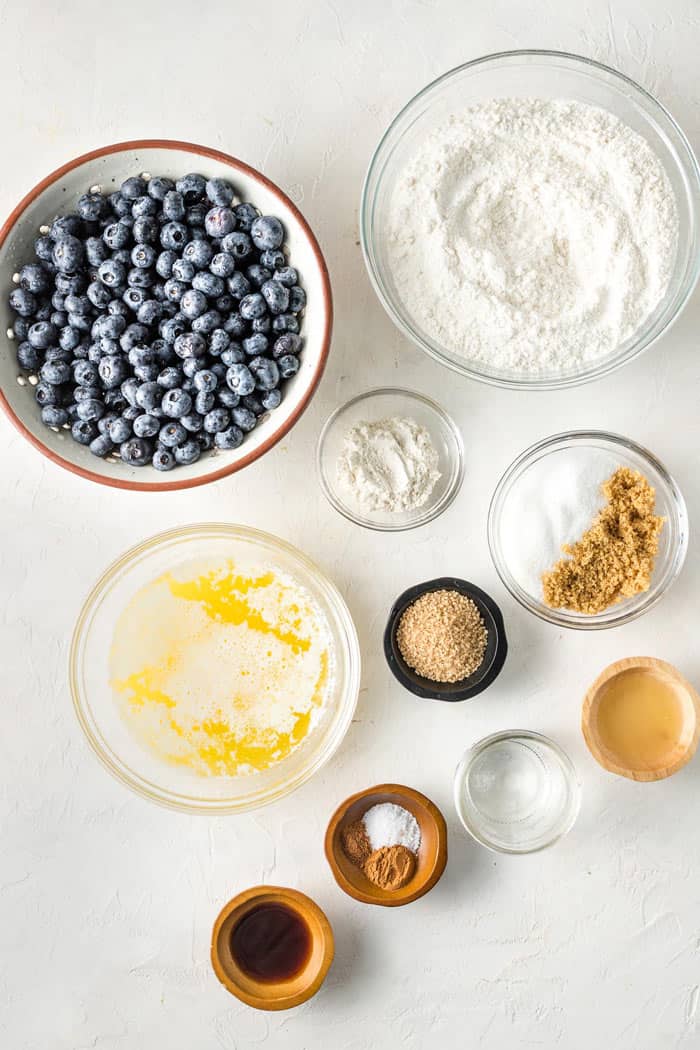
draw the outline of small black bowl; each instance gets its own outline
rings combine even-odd
[[[452,702],[469,699],[479,694],[492,684],[502,669],[507,655],[507,642],[502,614],[492,598],[478,587],[461,579],[444,577],[416,585],[402,593],[392,607],[384,635],[384,651],[389,666],[396,679],[409,691],[422,698],[435,699]],[[454,590],[471,599],[479,610],[487,630],[487,645],[482,664],[473,674],[462,680],[454,683],[438,683],[419,675],[409,667],[401,655],[396,639],[398,624],[405,610],[424,594],[438,590]]]

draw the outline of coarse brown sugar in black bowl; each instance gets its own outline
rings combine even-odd
[[[457,578],[444,577],[417,584],[401,594],[392,607],[384,634],[384,650],[388,665],[397,680],[408,690],[421,698],[436,699],[452,702],[473,698],[490,686],[502,670],[507,654],[507,642],[503,618],[499,608],[491,597],[473,584]],[[422,596],[437,591],[452,591],[469,598],[479,611],[487,632],[486,645],[482,661],[475,671],[457,682],[436,682],[417,673],[404,659],[397,640],[397,633],[403,613]]]

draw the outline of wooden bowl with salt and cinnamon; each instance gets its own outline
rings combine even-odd
[[[431,800],[412,788],[397,784],[382,784],[352,795],[339,806],[331,818],[325,835],[325,853],[336,882],[350,896],[364,903],[392,907],[408,904],[426,894],[442,876],[447,860],[447,830],[444,816]],[[389,840],[381,846],[381,827],[389,828]],[[392,819],[403,835],[390,836]],[[369,829],[365,824],[365,817],[370,823]]]

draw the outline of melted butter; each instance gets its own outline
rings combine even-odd
[[[608,682],[600,696],[597,714],[597,727],[601,745],[616,758],[619,764],[632,770],[654,770],[670,762],[682,738],[684,723],[684,707],[683,698],[676,683],[660,674],[642,669],[630,669],[617,675]]]
[[[233,776],[267,769],[287,757],[310,735],[329,690],[331,665],[325,623],[319,609],[298,585],[269,571],[248,575],[235,571],[232,562],[188,578],[167,574],[143,587],[122,614],[116,628],[111,655],[112,685],[123,715],[133,733],[158,756],[175,765],[186,767],[200,774]]]

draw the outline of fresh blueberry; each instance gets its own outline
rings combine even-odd
[[[234,208],[234,213],[236,217],[238,229],[246,232],[250,231],[252,226],[259,214],[258,210],[250,203],[241,203]]]
[[[105,388],[109,389],[118,388],[126,378],[128,373],[128,369],[126,364],[122,355],[118,354],[104,356],[100,361],[98,367],[99,376]]]
[[[103,284],[98,279],[90,283],[86,291],[86,295],[91,304],[96,308],[100,310],[106,309],[110,302],[112,297],[111,291]]]
[[[176,181],[176,190],[181,193],[186,204],[192,204],[200,200],[204,197],[206,189],[206,180],[199,173],[188,173]]]
[[[229,344],[229,345],[221,354],[221,362],[228,367],[229,366],[235,364],[239,364],[245,361],[245,353],[240,345],[234,342]]]
[[[187,440],[187,431],[181,422],[171,421],[159,428],[159,442],[167,448],[172,448],[183,443]]]
[[[220,386],[216,392],[216,399],[219,404],[226,408],[231,409],[237,407],[241,400],[238,395],[234,394],[227,386]]]
[[[279,250],[272,249],[261,252],[260,264],[274,272],[286,265],[286,258],[283,252]]]
[[[41,415],[42,421],[45,425],[53,427],[63,427],[68,421],[68,413],[64,408],[51,405],[45,405],[41,410]]]
[[[55,406],[60,404],[61,400],[61,393],[59,388],[46,382],[39,382],[34,389],[35,398],[38,404],[42,407],[46,405],[50,405]]]
[[[252,224],[250,232],[253,242],[259,250],[277,249],[282,245],[284,238],[284,229],[280,220],[273,216],[259,216]]]
[[[246,433],[252,431],[255,427],[257,423],[257,417],[249,408],[242,406],[234,408],[231,412],[231,416],[234,424]]]
[[[139,308],[146,300],[148,294],[146,289],[135,287],[128,287],[124,293],[122,299],[133,312],[137,312]]]
[[[168,471],[174,468],[176,464],[176,460],[172,452],[164,448],[157,448],[153,455],[152,462],[155,469],[161,471]]]
[[[287,287],[274,279],[265,282],[261,288],[261,292],[265,299],[272,314],[280,314],[285,312],[288,308],[290,304],[290,292]]]
[[[176,338],[174,345],[174,349],[177,356],[183,359],[193,357],[202,357],[206,352],[207,345],[205,338],[201,334],[193,332],[184,332]]]
[[[284,333],[275,340],[272,350],[272,356],[276,359],[291,354],[297,354],[301,347],[301,339],[296,333]]]
[[[137,395],[140,385],[140,384],[135,378],[131,377],[125,380],[121,385],[120,389],[123,396],[131,407],[137,405]]]
[[[56,346],[51,346],[45,350],[45,361],[60,361],[72,365],[74,355],[70,352]]]
[[[30,372],[34,372],[40,368],[43,357],[42,353],[27,341],[23,341],[17,347],[16,355],[19,366],[23,369]]]
[[[142,289],[148,289],[152,286],[154,279],[153,272],[149,269],[136,267],[132,267],[127,274],[127,284],[131,287]]]
[[[107,226],[103,232],[103,238],[106,244],[110,249],[115,250],[125,248],[129,243],[131,239],[131,231],[128,225],[122,219]]]
[[[119,389],[114,389],[105,391],[103,399],[105,403],[106,408],[110,410],[110,413],[121,414],[128,406]]]
[[[80,342],[80,332],[69,325],[65,325],[60,331],[58,339],[58,343],[61,348],[70,351],[75,350],[78,346]]]
[[[284,266],[275,270],[274,275],[273,274],[275,280],[286,287],[290,288],[297,284],[298,280],[298,273],[296,269],[290,266]]]
[[[49,291],[50,285],[50,278],[45,268],[38,263],[31,263],[23,266],[19,272],[19,283],[20,287],[36,295],[40,295]]]
[[[144,195],[147,191],[147,183],[141,176],[133,176],[126,179],[120,186],[120,192],[123,198],[132,201]]]
[[[133,237],[137,244],[145,244],[150,246],[157,243],[159,236],[159,228],[157,223],[152,216],[145,216],[135,220],[133,226]]]
[[[205,414],[203,422],[204,431],[210,434],[215,434],[227,429],[230,425],[231,417],[229,411],[221,406],[213,409]]]
[[[124,266],[112,259],[107,259],[99,265],[97,272],[100,281],[109,288],[114,288],[122,286],[126,279],[126,270]]]
[[[99,433],[109,435],[109,429],[113,422],[119,418],[116,412],[109,410],[97,421],[97,425]]]
[[[250,320],[261,317],[267,312],[267,306],[264,298],[260,293],[257,292],[246,295],[240,302],[240,314],[246,320]]]
[[[146,439],[134,436],[120,445],[120,455],[123,461],[131,466],[145,466],[152,457],[152,444]]]
[[[130,216],[131,212],[131,201],[126,198],[118,191],[109,195],[108,200],[112,212],[120,218]]]
[[[71,274],[59,272],[55,276],[54,281],[56,289],[59,293],[64,295],[81,293],[84,289],[87,283],[82,274]]]
[[[151,299],[146,299],[139,307],[137,311],[137,318],[139,322],[149,325],[154,325],[162,318],[162,309],[161,305],[157,300]]]
[[[82,314],[81,315],[70,313],[68,315],[68,324],[75,328],[79,329],[82,332],[89,332],[91,327],[91,320],[89,316]]]
[[[190,284],[197,271],[193,263],[185,259],[179,258],[174,262],[172,274],[177,280],[186,284]]]
[[[183,378],[181,369],[175,366],[168,366],[161,371],[158,376],[157,381],[160,386],[167,390],[177,388],[181,383]]]
[[[143,409],[147,413],[151,413],[161,405],[162,389],[155,381],[141,383],[136,392],[135,399],[135,403]]]
[[[198,357],[192,356],[183,358],[181,368],[184,375],[188,379],[192,379],[196,373],[202,366],[202,362]],[[192,384],[192,389],[194,389],[194,384]]]
[[[174,265],[178,260],[177,254],[172,250],[164,250],[158,255],[155,266],[156,271],[159,276],[167,280],[172,274]]]
[[[181,417],[179,421],[187,432],[196,433],[202,430],[203,424],[202,417],[195,412],[191,412]]]
[[[246,274],[252,285],[260,290],[265,283],[271,279],[272,275],[271,271],[262,265],[254,264],[247,267]]]
[[[222,241],[222,245],[223,251],[233,256],[235,260],[241,261],[249,257],[253,250],[253,245],[249,235],[240,229],[225,236]]]
[[[169,190],[166,194],[163,200],[162,210],[165,218],[170,222],[179,222],[185,217],[186,209],[185,203],[182,194],[175,190]]]
[[[127,355],[129,363],[134,367],[140,365],[149,364],[154,362],[155,356],[150,346],[146,345],[138,344],[131,347],[128,351]]]
[[[230,338],[223,328],[217,328],[210,333],[209,338],[209,353],[213,356],[218,357],[230,345]]]
[[[202,451],[207,451],[214,447],[214,435],[203,430],[195,437]]]
[[[267,353],[269,345],[269,341],[266,335],[260,333],[256,333],[242,341],[242,346],[247,356],[252,357],[260,356]]]
[[[194,411],[198,414],[203,417],[214,407],[216,400],[213,392],[200,391],[195,395],[194,406]]]
[[[85,445],[89,445],[99,434],[97,427],[94,421],[80,419],[76,419],[71,428],[71,433],[74,440],[80,444]]]
[[[261,398],[261,402],[265,410],[274,410],[280,405],[282,398],[282,393],[278,388],[265,392]]]
[[[195,440],[190,439],[174,449],[174,455],[177,463],[183,465],[189,465],[195,462],[200,458],[201,452],[199,443]]]
[[[87,295],[81,295],[70,293],[65,298],[65,310],[70,314],[81,316],[90,316],[92,313],[91,302]]]
[[[215,301],[215,306],[218,312],[223,315],[227,315],[236,309],[237,305],[232,296],[225,292],[224,294],[218,297]]]
[[[294,333],[298,333],[299,329],[299,323],[294,314],[289,313],[278,315],[272,319],[272,328],[274,332],[279,333],[289,332]]]
[[[170,301],[179,304],[183,296],[188,289],[188,285],[173,276],[166,281],[164,287],[165,296]]]
[[[251,287],[251,283],[242,272],[237,271],[226,280],[227,287],[230,294],[234,299],[240,300],[249,294]]]
[[[108,248],[104,241],[101,237],[91,236],[85,242],[85,253],[88,264],[92,267],[99,267],[100,264],[108,258]]]
[[[174,187],[173,181],[167,177],[155,176],[148,180],[147,187],[147,191],[150,196],[157,201],[163,201],[168,192],[172,191]]]
[[[156,259],[156,250],[149,244],[143,243],[139,243],[131,250],[131,260],[134,266],[138,268],[149,268],[153,267]]]
[[[105,407],[103,402],[97,398],[87,398],[82,400],[78,404],[78,408],[77,412],[79,419],[91,422],[95,422],[105,413]]]
[[[151,196],[143,196],[136,199],[132,204],[131,213],[134,219],[149,217],[154,217],[159,209],[157,203]]]
[[[68,214],[56,218],[51,225],[49,232],[49,237],[55,242],[66,236],[79,237],[83,229],[82,221],[78,215],[74,214]]]
[[[49,321],[52,311],[52,309],[50,301],[46,301],[40,305],[36,311],[35,316],[36,321]]]
[[[101,318],[102,334],[110,338],[118,338],[123,333],[127,326],[127,319],[130,315],[128,309],[122,301],[113,299],[110,303],[108,309],[108,313]]]
[[[51,322],[45,321],[38,321],[30,326],[27,336],[27,339],[31,346],[37,349],[45,349],[55,343],[58,337],[58,332]]]
[[[224,180],[219,178],[212,178],[207,181],[205,189],[207,198],[215,205],[222,206],[227,206],[232,203],[234,196],[234,191],[230,184]]]
[[[192,327],[193,331],[203,335],[208,335],[221,326],[222,322],[221,314],[216,310],[208,310],[192,321]]]
[[[164,341],[169,345],[173,345],[181,334],[185,333],[187,327],[185,319],[178,316],[175,316],[164,320],[159,327],[160,334]]]
[[[191,262],[196,269],[206,269],[210,264],[214,254],[214,250],[208,241],[204,240],[191,240],[185,246],[182,253],[185,260]]]
[[[118,418],[110,424],[108,432],[111,440],[116,444],[121,444],[129,439],[132,433],[132,423],[127,419],[122,416]]]
[[[279,369],[276,362],[267,358],[261,357],[251,359],[248,363],[248,368],[255,378],[255,385],[258,390],[267,391],[273,389],[279,385],[280,377]]]
[[[11,293],[9,297],[9,306],[21,317],[26,318],[34,316],[38,305],[36,298],[32,293],[21,287],[17,287]]]
[[[296,314],[302,311],[306,304],[306,294],[303,288],[297,285],[292,287],[290,290],[290,294],[289,309],[292,314]]]
[[[122,417],[131,424],[142,412],[141,407],[137,405],[128,405],[122,409]]]
[[[224,323],[223,327],[225,332],[232,338],[237,339],[245,335],[247,328],[247,322],[241,317],[240,313],[234,313],[229,316]]]
[[[15,338],[19,341],[26,340],[28,332],[30,326],[29,321],[25,318],[17,316],[14,320],[12,325]]]
[[[154,363],[152,364],[142,365],[134,367],[133,371],[136,378],[143,383],[152,382],[156,382],[159,372],[159,366]]]
[[[110,438],[107,434],[100,434],[91,441],[89,446],[92,453],[99,457],[105,457],[113,450],[114,445]]]
[[[188,414],[192,406],[192,399],[190,395],[180,387],[167,391],[163,394],[161,404],[164,414],[170,418],[178,419]]]
[[[84,194],[78,199],[77,206],[78,215],[84,220],[90,222],[96,222],[102,218],[108,212],[108,203],[104,196],[100,193],[95,192]]]
[[[45,362],[39,372],[40,379],[45,382],[54,385],[59,385],[68,382],[71,377],[71,371],[70,367],[67,363],[60,361]]]
[[[214,441],[216,447],[223,450],[230,450],[238,448],[242,443],[244,439],[244,432],[238,427],[233,425],[215,434]]]
[[[239,363],[235,363],[228,367],[226,378],[227,384],[234,394],[241,396],[252,393],[255,388],[255,379],[253,374],[245,364]]]
[[[197,390],[208,392],[215,390],[218,384],[218,380],[216,374],[209,369],[201,369],[194,374],[194,383]]]
[[[160,431],[160,420],[154,415],[144,413],[136,417],[133,422],[133,431],[136,436],[142,438],[154,437]]]
[[[53,242],[49,236],[41,236],[34,241],[34,251],[38,259],[45,261],[52,261]]]
[[[192,320],[198,317],[206,311],[207,307],[207,299],[204,293],[195,289],[191,288],[184,293],[180,302],[180,310],[186,318]]]
[[[221,239],[235,230],[236,222],[233,212],[228,207],[222,206],[214,206],[206,213],[205,222],[205,229],[208,236],[212,238]]]
[[[279,372],[282,379],[289,379],[299,371],[300,363],[297,357],[293,355],[285,355],[280,357],[277,361]]]
[[[162,227],[160,235],[161,246],[166,249],[177,251],[181,251],[188,241],[188,231],[186,226],[182,223],[178,221],[170,221]]]

